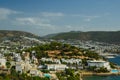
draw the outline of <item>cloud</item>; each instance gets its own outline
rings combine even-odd
[[[93,19],[90,18],[88,18],[86,19],[83,20],[89,22]]]
[[[10,9],[4,8],[0,8],[0,20],[3,20],[8,18],[10,16],[8,15],[15,14],[21,13]]]
[[[75,17],[79,17],[83,18],[84,21],[89,22],[93,20],[94,19],[101,17],[102,16],[93,16],[95,15],[91,16],[79,14],[74,14],[69,16]]]
[[[49,28],[54,29],[54,25],[53,25],[49,23],[47,23],[47,20],[42,19],[34,17],[24,17],[22,18],[16,18],[17,23],[21,25],[33,26],[37,26],[37,27],[46,29]]]
[[[48,34],[49,33],[69,31],[76,30],[85,30],[90,28],[91,30],[91,27],[89,27],[89,24],[85,26],[84,25],[85,23],[84,22],[89,22],[100,17],[106,16],[108,14],[98,16],[94,15],[90,15],[74,14],[70,14],[70,13],[68,14],[64,13],[64,14],[61,12],[40,12],[40,15],[36,15],[36,13],[33,13],[21,12],[10,9],[4,8],[0,8],[0,22],[1,26],[5,26],[4,27],[0,29],[15,29],[28,31],[32,31],[36,33],[40,33],[39,34],[43,33],[42,35]],[[9,27],[12,26],[11,28]],[[82,22],[83,21],[84,21],[83,23]]]
[[[84,17],[84,21],[90,22],[91,21],[94,19],[101,17],[99,16],[82,16]]]
[[[74,28],[70,25],[66,25],[66,28],[69,29]]]
[[[64,16],[64,14],[59,12],[58,13],[48,12],[42,12],[41,15],[45,17],[59,17]]]
[[[16,18],[16,22],[17,21],[21,24],[25,25],[32,24],[34,25],[36,22],[37,21],[33,18],[27,17],[29,18]]]

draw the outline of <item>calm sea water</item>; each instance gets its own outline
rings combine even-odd
[[[120,80],[120,76],[87,76],[82,79],[84,80]],[[111,62],[113,62],[119,65],[120,65],[120,56],[115,57],[117,58],[113,58],[107,59]]]

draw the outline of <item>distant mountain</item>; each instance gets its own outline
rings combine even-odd
[[[31,33],[22,31],[18,31],[8,30],[0,30],[0,41],[2,39],[6,39],[17,38],[21,36],[23,36],[33,38],[40,38],[40,37]]]
[[[120,31],[92,31],[86,32],[74,31],[70,31],[72,32],[68,32],[56,34],[53,35],[52,33],[53,36],[51,36],[47,35],[47,38],[58,39],[66,39],[64,40],[69,39],[73,39],[82,40],[86,40],[84,41],[90,40],[102,42],[115,43],[120,43]]]
[[[51,38],[57,35],[58,34],[50,34],[43,36],[43,38]]]

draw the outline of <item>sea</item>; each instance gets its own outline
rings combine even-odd
[[[84,79],[82,80],[120,80],[120,76],[86,76],[82,78]],[[120,55],[119,55],[114,58],[110,58],[108,59],[109,61],[114,63],[120,66]]]

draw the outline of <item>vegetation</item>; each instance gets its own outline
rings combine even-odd
[[[42,73],[49,73],[51,71],[47,70],[44,69],[40,71],[44,72]]]
[[[49,44],[41,45],[34,47],[30,48],[24,51],[29,52],[36,51],[37,54],[36,55],[39,60],[41,57],[49,57],[49,52],[51,51],[55,51],[55,50],[59,52],[59,54],[54,53],[54,54],[51,55],[62,56],[81,56],[80,52],[79,54],[80,50],[80,49],[76,47],[72,46],[68,44],[64,44],[57,42],[52,42]]]
[[[72,58],[75,57],[73,58],[85,57],[83,60],[83,62],[86,66],[87,64],[87,63],[85,59],[85,58],[90,59],[97,59],[95,60],[99,59],[103,58],[102,57],[98,55],[98,54],[93,51],[92,51],[85,49],[81,49],[74,46],[72,46],[68,44],[64,44],[57,42],[50,42],[52,43],[37,46],[35,47],[30,48],[26,50],[23,51],[30,52],[35,51],[36,52],[35,56],[36,54],[37,59],[40,59],[44,57],[49,58],[49,57],[60,58],[58,57],[62,58],[60,57],[65,58]],[[44,65],[44,63],[51,64],[55,62],[48,61],[44,62],[40,61],[40,63]],[[32,55],[31,53],[30,56]]]
[[[59,80],[79,80],[80,75],[79,74],[75,74],[75,71],[72,69],[66,69],[65,72],[57,73],[56,74]]]
[[[110,71],[106,70],[108,69],[103,67],[97,68],[96,66],[93,66],[89,67],[90,72],[91,71],[94,71],[98,73],[103,72],[103,73],[108,72]]]
[[[87,50],[85,50],[83,55],[87,57],[96,59],[97,60],[102,58],[102,57],[98,55],[98,54],[93,51]]]
[[[82,59],[82,65],[83,63],[85,67],[86,66],[88,65],[87,60],[88,59]]]
[[[18,74],[17,72],[16,76],[10,75],[11,74],[8,75],[4,74],[0,74],[0,80],[50,80],[47,78],[43,78],[36,76],[35,77],[27,76],[27,75],[23,73],[24,74]]]
[[[106,69],[108,68],[101,67],[101,68],[94,70],[99,73],[101,72],[105,73],[106,72],[110,72]]]
[[[66,69],[65,71],[67,75],[72,76],[74,76],[74,72],[76,72],[72,69]]]
[[[94,70],[98,67],[94,66],[90,66],[89,69],[91,71],[96,71]]]
[[[116,69],[116,64],[111,62],[110,63],[110,67],[114,69],[115,67]]]
[[[11,70],[11,74],[3,74],[5,73],[0,74],[0,80],[51,80],[48,78],[42,78],[37,76],[31,77],[33,76],[29,76],[25,73],[22,73],[22,74],[18,72],[15,71],[14,67],[12,67]]]
[[[7,68],[10,68],[11,64],[8,60],[6,63]]]

